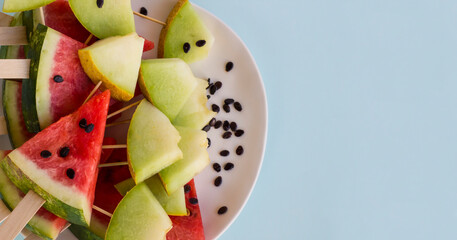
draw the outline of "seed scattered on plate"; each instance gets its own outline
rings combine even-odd
[[[228,98],[224,100],[224,103],[228,105],[229,105],[233,103],[234,103],[234,99],[230,98]]]
[[[220,155],[225,157],[229,155],[231,153],[227,150],[224,150],[220,152]]]
[[[234,164],[230,162],[226,163],[224,166],[224,170],[228,171],[234,168]]]
[[[184,192],[187,193],[191,190],[191,186],[187,184],[184,186]]]
[[[214,118],[212,118],[209,123],[210,126],[214,126],[216,122],[216,119]]]
[[[226,113],[229,113],[230,111],[230,106],[225,104],[224,103],[223,108]]]
[[[214,95],[217,90],[217,87],[215,85],[211,85],[209,89],[210,94],[213,95]]]
[[[59,154],[60,157],[64,157],[68,156],[69,152],[70,152],[70,148],[68,147],[64,147],[60,149]]]
[[[188,53],[191,47],[189,43],[187,42],[183,44],[183,51],[186,53]]]
[[[237,130],[237,126],[236,122],[231,122],[230,124],[230,128],[232,131],[236,131]]]
[[[214,104],[212,104],[212,111],[218,113],[220,112],[220,109],[218,105]]]
[[[234,66],[233,62],[229,61],[228,63],[227,61],[225,68],[226,72],[230,72],[233,68]]]
[[[226,119],[223,123],[223,128],[226,132],[227,131],[230,129],[230,125],[228,121]]]
[[[206,44],[206,40],[199,40],[196,42],[196,46],[198,47],[202,47]]]
[[[244,130],[238,129],[240,130],[236,130],[235,132],[235,136],[238,137],[242,137],[240,136],[244,135]]]
[[[210,95],[207,95],[207,99],[210,99]]]
[[[192,205],[198,204],[198,199],[196,198],[190,198],[189,201],[189,203],[194,204]]]
[[[54,75],[54,79],[53,77],[54,82],[59,83],[63,82],[64,80],[62,76],[58,75],[56,75],[55,77]]]
[[[211,141],[210,138],[207,138],[208,145],[207,147],[208,149],[211,145]]]
[[[218,91],[222,86],[222,82],[219,81],[215,82],[214,86],[215,85],[217,89]]]
[[[239,102],[235,102],[234,104],[234,108],[239,111],[242,111],[242,106]]]
[[[220,172],[221,171],[221,167],[219,163],[215,163],[213,164],[213,168],[216,172]]]
[[[218,209],[218,214],[221,215],[225,214],[227,212],[228,208],[225,206],[221,207]]]
[[[221,127],[222,125],[222,121],[218,120],[218,122],[217,120],[214,126],[215,129],[217,129]]]
[[[244,149],[241,145],[237,147],[236,152],[237,155],[242,155],[244,153]]]
[[[145,7],[141,7],[139,12],[143,15],[148,15],[148,12],[146,8]]]
[[[222,136],[223,139],[228,139],[232,136],[232,132],[226,131],[228,132],[224,132]]]
[[[206,125],[202,130],[206,132],[208,132],[210,130],[211,126],[210,125]]]
[[[40,154],[40,156],[44,158],[48,158],[52,156],[51,152],[47,150],[43,150]]]
[[[217,188],[218,187],[222,184],[222,178],[223,177],[219,176],[214,180],[214,184]]]

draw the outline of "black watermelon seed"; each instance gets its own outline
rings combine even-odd
[[[220,152],[220,155],[225,157],[229,155],[231,153],[227,150],[224,150]]]
[[[237,147],[236,152],[237,155],[242,155],[244,153],[244,149],[241,145]]]
[[[102,8],[104,4],[104,0],[97,0],[97,3],[96,1],[98,8]]]
[[[244,130],[238,129],[240,130],[235,131],[235,136],[238,137],[242,136],[244,134]]]
[[[192,205],[198,204],[198,199],[196,198],[190,198],[189,201],[189,203],[194,204]]]
[[[228,121],[226,119],[223,124],[223,128],[226,132],[227,131],[230,129],[230,125]]]
[[[69,152],[70,152],[70,148],[68,147],[64,147],[60,149],[59,154],[60,157],[64,157],[68,156]]]
[[[47,150],[43,150],[40,154],[40,156],[44,158],[48,158],[52,156],[51,152]]]
[[[227,113],[231,112],[230,111],[230,109],[229,105],[224,104],[223,107],[224,111]]]
[[[69,177],[67,178],[74,179],[75,175],[75,171],[71,168],[70,168],[66,170],[66,175]]]
[[[228,72],[232,70],[234,66],[233,62],[227,62],[225,68],[226,71]]]
[[[207,99],[210,99],[210,95],[207,95]]]
[[[224,103],[228,105],[229,105],[233,103],[234,103],[234,99],[230,98],[228,98],[224,100]]]
[[[224,166],[224,170],[228,171],[233,169],[234,168],[234,164],[230,162],[226,163]]]
[[[222,86],[222,82],[218,81],[214,84],[216,87],[218,91]]]
[[[87,126],[87,121],[84,117],[83,119],[81,119],[79,123],[79,127],[85,129]]]
[[[218,120],[218,122],[217,120],[214,126],[215,129],[217,129],[221,127],[222,125],[222,121]]]
[[[218,187],[222,184],[222,178],[223,177],[219,176],[214,180],[214,184],[217,188]]]
[[[206,125],[202,130],[206,132],[208,132],[210,130],[211,126],[210,125]]]
[[[186,193],[190,192],[191,188],[191,186],[187,184],[184,186],[184,192]]]
[[[213,168],[216,172],[220,172],[221,171],[221,167],[219,163],[215,163],[213,164]]]
[[[211,83],[210,82],[206,88],[207,89],[208,89],[214,84]]]
[[[139,12],[143,15],[148,15],[148,12],[146,8],[145,7],[141,7]]]
[[[185,44],[184,42],[183,49],[185,53],[188,53],[191,47],[189,43],[187,41]]]
[[[212,104],[212,111],[218,113],[220,112],[220,109],[218,105],[214,104]]]
[[[85,129],[86,134],[87,133],[91,133],[89,132],[93,131],[94,127],[94,124],[90,123],[92,124],[87,125]]]
[[[214,118],[212,118],[209,123],[210,126],[214,126],[216,122],[216,119]]]
[[[63,82],[64,80],[62,76],[58,75],[56,75],[55,77],[54,75],[54,79],[53,77],[54,82],[59,83]]]
[[[228,132],[224,132],[222,136],[223,139],[228,139],[232,136],[232,132],[226,131]]]
[[[237,126],[236,122],[231,122],[230,124],[230,128],[232,131],[236,131],[237,130]]]
[[[235,109],[239,111],[242,111],[242,107],[240,103],[239,102],[235,102],[234,105]]]
[[[207,140],[208,144],[207,148],[209,148],[211,145],[211,141],[208,137]]]
[[[198,47],[202,47],[206,44],[206,40],[199,40],[196,42],[196,46]]]
[[[212,95],[216,94],[214,93],[218,90],[216,86],[217,85],[214,85],[212,84],[209,89],[210,94]]]
[[[225,206],[222,207],[218,209],[218,214],[221,215],[225,214],[227,212],[228,208]]]

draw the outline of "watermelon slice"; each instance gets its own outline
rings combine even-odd
[[[173,228],[167,235],[167,240],[203,240],[205,239],[203,226],[200,209],[198,204],[191,204],[189,200],[192,198],[198,199],[194,182],[194,180],[191,180],[186,187],[189,191],[185,194],[186,198],[186,205],[189,212],[189,216],[170,216],[173,224]]]
[[[24,82],[22,88],[22,103],[23,113],[27,128],[29,132],[37,132],[45,128],[60,118],[69,114],[77,109],[84,101],[94,86],[83,70],[78,57],[78,50],[85,47],[85,45],[39,23],[31,41],[31,49],[29,53],[31,56],[30,79]]]
[[[101,150],[110,95],[108,90],[94,97],[72,114],[62,118],[36,135],[31,139],[9,154],[1,164],[2,168],[13,183],[24,192],[32,190],[46,200],[44,207],[51,212],[73,223],[88,226],[90,220]]]

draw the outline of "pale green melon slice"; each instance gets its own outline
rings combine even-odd
[[[187,211],[184,192],[184,188],[178,190],[170,195],[167,194],[158,175],[154,175],[154,176],[144,181],[167,213],[168,215],[173,216],[187,216]],[[133,179],[127,179],[115,185],[116,189],[123,195],[124,195],[134,187],[135,183]]]
[[[98,41],[92,45],[78,51],[82,66],[85,72],[96,85],[99,81],[103,81],[103,89],[110,89],[112,98],[122,101],[128,101],[133,98],[138,77],[141,62],[144,40],[135,33],[132,33],[125,36],[117,36],[108,38]]]
[[[166,115],[172,122],[184,105],[194,90],[197,85],[197,81],[194,76],[189,66],[183,61],[179,59],[151,59],[142,61],[139,80],[139,84],[144,96]]]
[[[124,35],[135,32],[135,27],[133,13],[130,0],[106,0],[102,1],[90,0],[69,0],[69,3],[76,17],[87,30],[97,37],[101,39],[113,36]]]
[[[108,227],[105,240],[140,240],[163,239],[168,231],[172,228],[172,222],[165,211],[149,189],[145,183],[140,183],[131,190],[127,194],[119,204],[114,212]]]
[[[179,144],[184,156],[183,158],[170,166],[160,171],[159,175],[168,194],[171,194],[181,188],[206,167],[210,162],[209,156],[207,150],[208,145],[206,132],[199,130],[183,127],[176,127],[181,135],[181,140]]]
[[[127,152],[130,171],[135,182],[139,183],[154,175],[164,168],[179,160],[183,156],[178,144],[181,138],[178,132],[164,114],[149,102],[144,99],[139,105],[134,113],[129,126],[127,138]]]
[[[20,12],[34,9],[51,3],[55,1],[56,0],[4,0],[3,7],[3,12]]]
[[[208,81],[201,79],[197,79],[198,84],[194,91],[189,98],[173,122],[174,125],[188,127],[198,129],[202,129],[212,118],[216,116],[215,112],[209,110],[206,105],[207,101],[206,90],[207,85],[208,87]]]
[[[167,25],[162,30],[160,36],[158,50],[158,58],[180,58],[189,63],[201,60],[207,57],[210,50],[214,42],[214,37],[201,20],[199,16],[195,11],[191,3],[187,0],[179,0],[169,15],[167,21]]]

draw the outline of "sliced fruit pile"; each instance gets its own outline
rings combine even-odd
[[[27,226],[33,233],[45,239],[55,239],[69,222],[71,231],[80,239],[204,239],[203,227],[195,189],[193,178],[209,164],[207,133],[201,129],[217,114],[207,108],[206,90],[208,82],[194,76],[188,64],[206,58],[215,40],[187,0],[179,0],[171,12],[160,35],[159,46],[159,59],[142,60],[142,52],[153,47],[153,43],[136,34],[130,0],[115,1],[61,0],[4,0],[4,12],[18,12],[10,26],[25,26],[29,46],[1,46],[0,58],[18,59],[27,58],[31,59],[29,78],[22,81],[5,80],[3,86],[3,98],[4,114],[13,151],[0,151],[0,192],[6,205],[11,209],[15,208],[28,191],[33,191],[46,201]],[[102,150],[102,145],[117,146],[115,140],[104,136],[110,106],[120,108],[119,102],[127,102],[136,96],[137,83],[144,98],[138,105],[130,120],[124,149]],[[92,210],[94,206],[112,214],[112,217]],[[124,166],[102,166],[103,163],[125,163]],[[90,93],[101,84],[92,98]],[[93,41],[86,41],[94,35]]]

